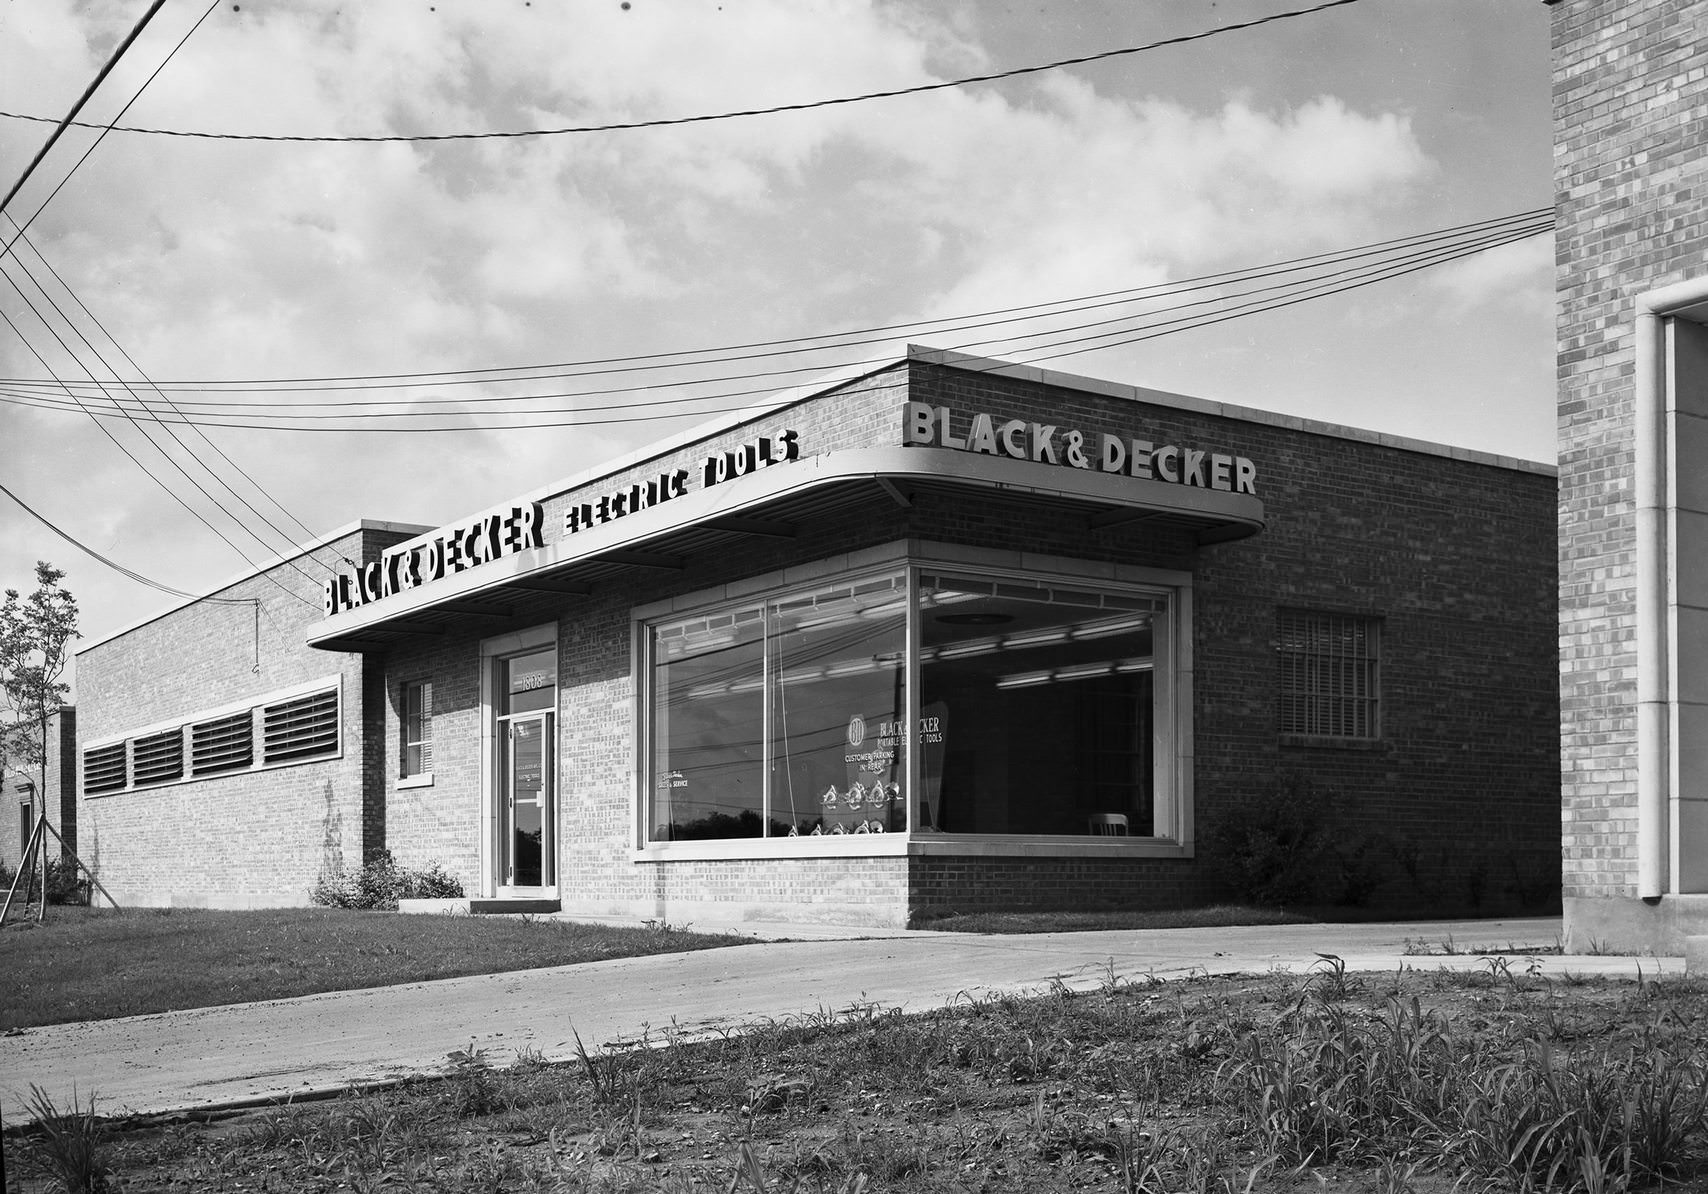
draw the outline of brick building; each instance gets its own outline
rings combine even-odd
[[[1679,953],[1687,936],[1708,934],[1708,330],[1708,246],[1702,230],[1708,211],[1708,162],[1702,149],[1708,121],[1708,10],[1687,0],[1558,0],[1552,12],[1557,220],[1563,879],[1568,944]]]
[[[1291,899],[1364,899],[1423,912],[1549,907],[1559,892],[1553,468],[938,350],[914,349],[885,367],[770,401],[439,529],[362,525],[312,552],[336,568],[312,614],[276,586],[282,565],[84,651],[84,817],[98,837],[101,875],[119,899],[299,902],[317,876],[385,847],[404,865],[445,864],[476,898],[699,923],[766,918],[894,924],[950,908],[1184,906],[1224,895],[1236,866],[1313,823]]]
[[[0,868],[8,875],[16,873],[39,816],[45,811],[48,823],[59,832],[65,849],[77,850],[77,724],[75,708],[65,705],[49,721],[46,763],[46,796],[42,794],[43,770],[38,762],[25,763],[13,756],[0,774],[0,808],[4,808],[7,821],[0,824]],[[48,858],[60,858],[62,845],[49,834]],[[33,727],[20,731],[34,738]]]

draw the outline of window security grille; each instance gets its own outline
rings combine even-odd
[[[138,786],[167,782],[181,778],[183,774],[183,736],[181,728],[136,739],[133,748],[133,782]]]
[[[250,768],[253,763],[253,711],[245,711],[195,724],[191,728],[191,774],[197,776]]]
[[[338,693],[335,688],[325,691],[263,707],[262,715],[263,762],[267,764],[299,760],[336,753],[338,749]]]
[[[118,742],[111,745],[86,749],[83,758],[84,792],[90,794],[121,790],[126,787],[128,780],[126,743]]]
[[[1378,737],[1379,622],[1375,619],[1343,615],[1282,611],[1278,616],[1278,631],[1280,732],[1323,737],[1370,739]]]

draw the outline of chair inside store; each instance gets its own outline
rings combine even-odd
[[[1088,832],[1093,835],[1108,836],[1129,836],[1129,823],[1127,815],[1118,813],[1092,814],[1088,819]]]

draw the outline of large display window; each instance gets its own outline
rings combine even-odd
[[[942,842],[957,837],[1180,839],[1175,703],[1177,588],[914,565],[872,575],[833,578],[753,599],[639,623],[644,674],[642,846],[721,839],[789,839],[905,833]],[[918,718],[914,735],[902,732],[910,717]]]
[[[918,830],[982,834],[1151,836],[1156,832],[1155,667],[1158,621],[1166,616],[1164,596],[1091,590],[1080,586],[925,572],[918,581],[921,620],[919,661],[922,719],[941,736],[942,749],[926,751]]]
[[[668,841],[894,832],[906,825],[901,793],[907,591],[905,572],[820,586],[744,607],[650,626],[650,841]]]

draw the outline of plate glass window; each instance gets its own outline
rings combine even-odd
[[[903,715],[907,604],[904,572],[821,585],[768,601],[649,627],[650,659],[650,807],[647,822],[650,841],[834,835],[896,831],[905,828]]]
[[[892,573],[834,580],[755,602],[644,626],[648,654],[646,839],[650,842],[906,832],[983,834],[1169,837],[1179,831],[1173,791],[1170,590],[1103,588],[923,570]],[[919,684],[918,727],[906,733],[908,684]],[[918,752],[918,792],[907,792],[910,743]],[[910,620],[917,629],[917,652],[909,654]]]
[[[1150,837],[1158,832],[1156,737],[1158,626],[1166,621],[1167,599],[1159,594],[1123,593],[1048,583],[929,573],[920,582],[920,695],[924,735],[920,830],[959,833],[1039,835],[1106,833]]]

